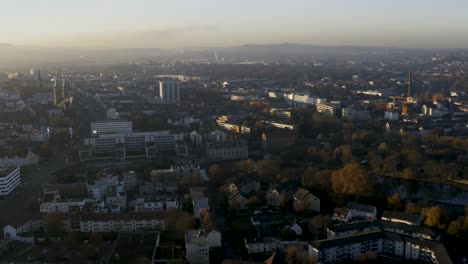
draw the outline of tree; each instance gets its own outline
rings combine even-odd
[[[280,169],[278,162],[271,160],[258,160],[256,166],[257,164],[257,170],[259,175],[264,182],[274,182],[275,180],[276,175],[279,173]]]
[[[464,232],[465,234],[468,228],[468,226],[467,224],[467,229],[464,229],[464,223],[466,222],[468,223],[468,217],[459,217],[458,219],[451,221],[447,230],[447,234],[448,234],[452,236],[459,237],[463,235]]]
[[[416,214],[420,214],[421,213],[421,209],[420,205],[415,203],[409,202],[408,202],[406,206],[405,212],[408,213]]]
[[[180,240],[184,238],[187,230],[195,228],[195,224],[191,214],[177,209],[168,209],[164,211],[165,223],[168,225],[166,230],[175,234],[176,238]]]
[[[261,202],[260,201],[256,196],[253,196],[249,198],[246,204],[247,204],[247,207],[252,211],[257,208],[261,206]]]
[[[434,227],[438,228],[441,227],[442,214],[442,210],[439,206],[435,206],[430,208],[429,208],[426,213],[426,218],[424,222],[424,224],[430,227]]]
[[[383,154],[388,154],[391,150],[390,146],[388,146],[388,144],[384,142],[384,143],[379,144],[378,149],[379,152]]]
[[[328,225],[331,221],[331,218],[327,215],[319,215],[312,217],[309,221],[309,229],[313,235],[313,240],[318,240],[320,236],[321,235],[325,233],[325,230]]]
[[[402,153],[405,158],[407,162],[410,167],[415,168],[421,165],[423,161],[423,157],[420,152],[416,149],[414,148],[410,148],[412,149],[406,149],[402,151]]]
[[[327,170],[320,170],[316,168],[312,167],[307,167],[302,174],[302,177],[301,177],[303,185],[309,187],[316,187],[318,186],[325,189],[329,189],[331,184],[331,171]]]
[[[356,163],[350,163],[340,170],[336,170],[332,172],[331,182],[332,184],[332,189],[337,193],[341,194],[364,195],[369,195],[374,192],[374,188],[373,183],[368,175],[367,171],[363,167]]]
[[[44,219],[44,223],[47,234],[48,233],[52,236],[59,236],[63,234],[64,230],[64,218],[62,214],[53,212],[45,215]]]
[[[382,165],[383,160],[381,156],[378,154],[374,152],[369,152],[368,157],[367,155],[367,160],[369,164],[374,171],[379,171]]]
[[[309,255],[306,248],[305,248],[301,245],[296,245],[292,244],[287,247],[285,251],[287,264],[312,264],[316,263],[313,258]]]
[[[398,193],[396,193],[387,199],[387,206],[389,209],[398,210],[402,209],[403,207],[403,203],[401,197],[402,196]]]
[[[210,181],[215,185],[218,186],[222,186],[220,185],[225,184],[227,178],[227,174],[225,170],[225,169],[218,164],[213,164],[208,169],[210,177]]]
[[[384,169],[389,172],[393,172],[397,170],[397,166],[399,165],[400,161],[400,155],[398,152],[394,151],[388,156],[384,159],[383,164]]]
[[[354,160],[354,158],[352,154],[352,150],[350,145],[342,145],[342,146],[335,148],[335,150],[333,152],[333,157],[335,160],[336,161],[340,161],[343,165],[349,163]]]
[[[98,248],[100,248],[104,243],[104,241],[102,235],[98,233],[94,233],[94,232],[90,234],[88,240],[91,244]]]
[[[409,168],[405,168],[403,171],[403,177],[407,179],[413,179],[415,178],[415,174],[413,169]]]
[[[41,144],[39,147],[39,154],[41,157],[50,158],[52,154],[52,152],[48,144]]]
[[[378,257],[378,252],[373,251],[369,251],[356,257],[356,262],[359,263],[377,263]]]
[[[249,159],[247,160],[242,160],[236,163],[236,169],[239,173],[243,174],[244,173],[250,173],[254,171],[255,165],[253,161]]]

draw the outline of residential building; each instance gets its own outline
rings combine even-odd
[[[384,115],[384,119],[389,120],[395,121],[399,120],[399,113],[395,111],[386,111]]]
[[[431,229],[425,227],[419,226],[409,225],[402,223],[398,222],[384,221],[382,220],[381,222],[383,230],[399,234],[408,236],[419,239],[434,240],[439,241],[441,237],[440,233],[437,233]]]
[[[213,219],[212,220],[212,215],[209,209],[205,209],[200,212],[200,220],[201,226],[207,239],[209,243],[210,249],[216,248],[220,248],[222,245],[221,237],[221,233],[219,232],[215,223]]]
[[[83,199],[79,200],[62,200],[61,196],[58,190],[47,190],[43,192],[43,196],[42,201],[40,207],[40,213],[49,213],[53,212],[60,213],[69,213],[74,206],[80,208],[85,205],[85,201]]]
[[[294,145],[296,137],[295,136],[295,132],[287,129],[272,129],[265,131],[262,135],[262,142],[263,150],[268,153],[277,153],[283,151],[289,147]]]
[[[330,239],[339,237],[352,235],[356,234],[382,230],[379,220],[370,220],[368,221],[361,221],[357,222],[345,223],[331,225],[327,227],[327,239]]]
[[[190,230],[186,232],[185,240],[186,244],[186,256],[188,263],[193,264],[209,264],[209,253],[210,247],[208,239],[205,234],[203,230]]]
[[[320,199],[311,193],[307,190],[303,188],[299,188],[299,190],[294,193],[293,196],[293,206],[295,211],[301,213],[320,212]]]
[[[385,210],[382,215],[381,218],[382,220],[387,221],[405,224],[407,225],[420,226],[422,222],[423,217],[422,216],[418,214],[414,214],[396,211],[391,211]]]
[[[74,221],[79,225],[68,227],[73,230],[78,227],[78,231],[87,233],[92,232],[126,232],[149,231],[147,230],[156,231],[161,231],[165,230],[165,221],[162,214],[158,213],[147,212],[145,213],[131,213],[109,214],[80,214],[77,218],[79,219],[74,219],[74,216],[70,216],[70,222]]]
[[[148,198],[139,198],[134,201],[135,212],[151,212],[164,210],[169,209],[177,209],[181,206],[180,205],[179,201],[176,195],[160,195],[160,196]]]
[[[176,103],[180,101],[180,82],[176,80],[166,80],[162,81],[159,81],[159,95],[163,103]]]
[[[29,152],[24,156],[10,156],[0,157],[0,167],[7,167],[11,165],[16,166],[22,166],[35,165],[38,163],[39,157],[31,151],[27,151]]]
[[[20,168],[16,166],[11,165],[11,166],[3,168],[0,167],[0,197],[5,196],[9,194],[21,183],[21,179]]]
[[[219,130],[215,130],[210,132],[206,135],[207,142],[208,141],[214,141],[219,142],[226,141],[227,139],[227,135],[226,133]]]
[[[190,134],[190,138],[192,145],[199,146],[203,143],[203,139],[202,135],[197,133],[196,131],[192,131]]]
[[[272,253],[278,249],[281,248],[281,244],[279,240],[273,237],[259,237],[261,238],[254,237],[244,238],[244,240],[247,251],[248,254],[252,254],[259,253],[259,254]]]
[[[49,141],[49,132],[46,130],[32,130],[30,136],[31,141],[38,142],[40,142],[45,143]]]
[[[374,206],[367,205],[354,202],[348,202],[346,207],[349,208],[352,215],[352,218],[357,218],[365,220],[372,220],[376,219],[377,213],[377,208]]]
[[[243,140],[228,140],[230,141],[210,142],[206,142],[205,150],[206,158],[211,161],[232,160],[244,159],[248,158],[248,149],[247,142]]]
[[[290,180],[277,185],[270,185],[269,189],[267,190],[266,197],[266,201],[267,205],[276,206],[286,206],[286,202],[287,203],[293,199],[293,194],[298,190],[299,186],[299,182],[296,180]]]
[[[90,123],[91,131],[91,135],[110,134],[131,134],[133,131],[133,125],[132,121],[120,120],[101,120],[103,121],[98,121]]]
[[[89,138],[85,138],[84,145],[81,146],[79,154],[81,161],[86,161],[104,159],[113,159],[124,160],[130,158],[148,158],[155,157],[165,151],[175,151],[175,141],[183,139],[183,134],[172,134],[168,131],[158,131],[156,132],[138,132],[126,134],[99,134],[95,137]]]
[[[208,198],[204,195],[205,189],[204,187],[191,187],[189,191],[192,202],[193,210],[193,217],[199,219],[200,219],[200,215],[202,211],[206,209],[210,210],[209,202]]]
[[[57,105],[64,99],[65,99],[67,93],[66,90],[66,80],[64,79],[56,79],[53,86],[53,92],[54,104]]]

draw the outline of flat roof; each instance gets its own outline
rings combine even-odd
[[[0,168],[0,177],[4,177],[9,175],[11,173],[19,167],[15,166],[11,165],[12,166]]]

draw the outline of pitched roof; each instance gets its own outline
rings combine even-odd
[[[358,243],[366,241],[384,238],[386,237],[386,234],[382,231],[373,231],[371,232],[355,234],[348,236],[339,237],[331,239],[320,240],[314,241],[311,243],[314,248],[319,249],[323,249],[327,248],[338,247],[350,244]]]
[[[328,227],[328,229],[333,231],[336,232],[344,232],[352,230],[361,230],[367,228],[375,227],[380,228],[380,224],[378,220],[372,220],[370,221],[364,221],[341,224],[340,224]]]
[[[369,213],[373,213],[376,209],[376,207],[374,206],[362,204],[354,202],[348,202],[346,207],[350,209],[367,212]]]
[[[382,220],[379,222],[381,222],[384,228],[388,228],[402,230],[406,232],[410,232],[416,234],[420,234],[427,235],[432,237],[436,237],[437,235],[433,230],[425,227],[419,226],[408,225],[403,223],[394,222]]]
[[[385,210],[382,215],[382,219],[386,218],[387,219],[397,219],[406,221],[414,223],[417,223],[418,221],[421,217],[421,215],[402,212],[396,211],[391,211]]]

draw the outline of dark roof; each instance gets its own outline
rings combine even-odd
[[[328,228],[332,231],[337,232],[344,232],[352,230],[362,230],[366,228],[375,227],[380,227],[380,224],[378,220],[372,220],[370,221],[364,221],[348,223],[335,225]]]
[[[350,209],[367,212],[371,213],[375,211],[373,210],[376,210],[376,207],[374,206],[362,204],[354,202],[348,202],[346,207]]]
[[[385,232],[381,231],[373,231],[371,232],[356,234],[348,236],[339,237],[331,239],[321,240],[314,241],[311,243],[314,248],[318,249],[322,249],[334,247],[338,247],[350,244],[358,243],[366,241],[379,239],[383,238],[387,237],[386,236]]]
[[[421,215],[402,212],[396,211],[387,211],[387,210],[383,212],[382,217],[382,218],[386,218],[397,219],[407,221],[414,223],[417,223],[418,221],[421,217]]]
[[[427,235],[432,237],[436,237],[437,235],[434,231],[430,229],[425,227],[409,225],[401,223],[388,221],[381,220],[381,222],[384,228],[389,228],[401,230],[405,232],[408,232],[416,234],[422,234]]]
[[[278,192],[286,191],[298,189],[300,185],[300,184],[299,180],[295,179],[294,179],[282,183],[275,188]]]

